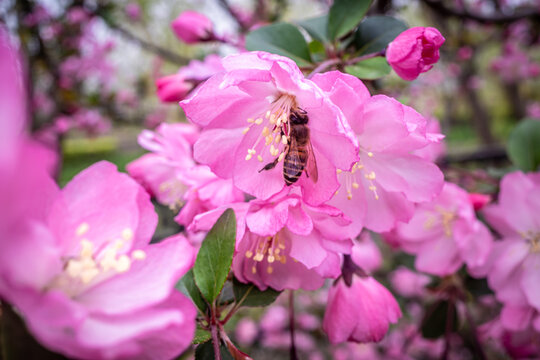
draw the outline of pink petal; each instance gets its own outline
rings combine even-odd
[[[195,251],[186,239],[181,234],[167,239],[161,242],[143,248],[147,258],[140,260],[132,260],[131,267],[126,273],[116,275],[107,280],[97,284],[78,296],[77,301],[93,311],[108,314],[116,314],[128,311],[134,311],[161,302],[170,295],[171,290],[179,279],[193,264],[195,256]]]

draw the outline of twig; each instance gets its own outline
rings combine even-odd
[[[231,6],[228,2],[227,0],[218,0],[218,1],[221,5],[230,15],[237,23],[239,26],[241,30],[241,32],[246,32],[249,28],[240,18],[236,12]]]
[[[442,1],[434,0],[420,0],[433,10],[442,15],[451,17],[455,17],[463,19],[472,20],[480,23],[489,24],[503,24],[518,21],[527,18],[531,18],[540,21],[540,11],[533,9],[518,11],[511,15],[507,15],[499,13],[490,16],[458,10],[445,6]]]
[[[114,30],[116,31],[127,39],[137,44],[143,49],[156,54],[168,61],[180,65],[186,65],[189,61],[189,59],[181,56],[157,45],[149,42],[145,40],[130,32],[124,28],[116,24],[106,23]]]
[[[469,309],[467,305],[468,304],[464,304],[465,312],[466,317],[470,327],[473,337],[473,341],[474,347],[477,352],[477,355],[480,360],[486,360],[487,358],[481,343],[478,337],[478,334],[475,322]]]
[[[451,344],[450,345],[452,332],[454,331],[452,329],[454,325],[453,321],[454,315],[454,302],[453,297],[451,297],[448,302],[448,307],[447,311],[445,333],[445,346],[444,351],[441,357],[442,360],[447,360],[449,355]]]
[[[294,290],[289,290],[289,314],[290,336],[290,360],[298,360],[297,352],[295,344],[295,326],[294,303]]]
[[[215,311],[212,311],[211,330],[212,341],[214,352],[214,356],[216,360],[222,360],[222,358],[220,350],[220,338],[218,332],[218,327],[217,320],[215,315]]]
[[[328,69],[336,65],[340,65],[345,66],[353,65],[361,61],[380,56],[383,56],[385,52],[383,51],[368,54],[350,59],[344,60],[337,58],[329,59],[322,62],[315,67],[307,77],[307,78],[312,78],[315,74],[323,72]]]

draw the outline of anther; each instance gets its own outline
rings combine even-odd
[[[254,123],[254,119],[252,118],[248,118],[247,121],[249,123]]]
[[[81,236],[88,232],[89,228],[89,224],[85,222],[79,225],[76,230],[76,234],[77,236]]]
[[[259,125],[262,124],[263,120],[262,118],[258,118],[255,120],[255,124]]]
[[[261,155],[258,155],[257,158],[259,162],[263,162],[263,159]]]
[[[138,249],[138,250],[133,251],[132,256],[133,259],[138,260],[144,260],[146,257],[146,253],[142,250]]]
[[[249,126],[248,128],[247,126],[242,132],[244,135],[250,130]]]
[[[253,256],[253,252],[251,250],[247,250],[245,253],[245,257],[247,258],[251,258]]]
[[[352,187],[355,189],[358,189],[359,188],[359,184],[357,182],[353,182],[355,183],[352,183]]]
[[[336,169],[336,173],[339,174],[343,173],[342,172],[342,170],[340,169]]]
[[[122,235],[123,239],[127,240],[131,240],[132,239],[134,235],[133,230],[129,228],[125,228],[122,232]]]
[[[278,158],[278,162],[284,161],[283,160],[286,154],[284,152],[280,154]]]
[[[267,267],[267,272],[268,274],[272,274],[273,272],[273,268],[270,266]]]
[[[371,152],[369,152],[367,153],[368,157],[373,157],[373,153]]]

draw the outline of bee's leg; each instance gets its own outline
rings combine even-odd
[[[279,156],[275,158],[275,160],[267,164],[257,172],[261,173],[262,171],[271,170],[278,164],[279,160]],[[284,149],[284,153],[288,153],[289,148],[288,144]]]
[[[262,168],[258,171],[259,173],[266,170],[270,170],[274,168],[277,164],[279,160],[279,157],[277,157],[274,161],[267,164]]]

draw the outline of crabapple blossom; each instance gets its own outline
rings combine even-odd
[[[362,232],[360,236],[357,239],[353,240],[353,245],[351,254],[351,258],[354,263],[365,271],[370,272],[370,273],[376,271],[382,264],[382,255],[379,249],[368,232]]]
[[[376,342],[381,340],[387,332],[390,323],[395,323],[402,315],[398,303],[389,291],[372,277],[353,276],[350,286],[346,284],[343,278],[339,279],[329,291],[328,303],[323,320],[323,328],[333,344],[347,341],[362,342]]]
[[[374,231],[388,231],[399,221],[406,222],[412,217],[415,203],[430,201],[441,191],[443,180],[443,175],[436,165],[410,152],[438,143],[442,137],[438,134],[427,132],[425,118],[409,107],[403,105],[391,98],[382,95],[370,96],[366,87],[358,78],[335,71],[314,75],[313,80],[343,112],[358,139],[359,147],[359,158],[350,171],[337,170],[339,182],[341,187],[329,203],[342,211],[353,220],[348,229],[349,236],[354,237],[359,233],[363,226]]]
[[[188,44],[198,43],[197,42],[210,40],[213,36],[213,25],[210,19],[209,19],[203,14],[193,11],[184,11],[171,23],[171,27],[178,38]]]
[[[540,265],[540,220],[538,216],[540,212],[540,173],[525,174],[521,172],[513,172],[502,178],[498,203],[487,206],[483,212],[489,224],[502,236],[502,240],[495,242],[488,261],[482,272],[487,275],[488,284],[494,291],[497,299],[502,302],[504,306],[501,315],[501,322],[504,327],[512,331],[523,330],[532,325],[540,333],[540,294],[538,286],[540,280],[538,269]]]
[[[301,188],[304,200],[309,204],[317,205],[329,200],[339,186],[335,169],[349,170],[358,159],[357,142],[341,112],[312,81],[306,79],[293,61],[284,57],[263,52],[247,52],[229,56],[222,60],[225,72],[217,74],[201,85],[192,98],[180,102],[189,120],[202,127],[203,131],[194,148],[194,158],[201,163],[208,165],[217,176],[224,178],[232,178],[235,186],[249,194],[264,200],[278,193],[286,186],[283,174],[283,165],[290,143],[290,117],[306,113],[313,155],[318,171],[318,181],[304,171],[296,183]]]
[[[395,38],[388,46],[386,52],[386,57],[389,64],[399,76],[405,80],[414,80],[422,73],[430,70],[439,59],[439,50],[445,39],[436,28],[429,27],[415,27],[404,31]]]
[[[397,242],[406,252],[416,255],[415,265],[416,269],[433,275],[444,276],[452,274],[465,264],[472,273],[484,265],[492,248],[493,239],[488,229],[476,217],[467,192],[456,185],[449,183],[445,183],[443,190],[439,196],[431,202],[417,205],[414,215],[409,223],[399,223],[393,232],[387,235],[393,242]]]
[[[195,309],[192,303],[174,289],[175,283],[194,263],[194,250],[183,236],[177,235],[156,244],[148,245],[158,220],[145,191],[128,176],[118,173],[113,164],[100,162],[83,171],[60,191],[49,177],[28,177],[28,171],[20,171],[14,175],[19,186],[10,190],[12,197],[19,197],[15,203],[19,206],[28,205],[24,216],[18,216],[7,226],[0,226],[0,296],[18,309],[29,330],[43,345],[66,356],[87,359],[105,359],[148,357],[159,359],[169,359],[176,356],[189,345],[194,332]],[[39,195],[30,202],[24,201],[35,192],[32,188],[39,189]]]
[[[219,56],[214,54],[209,54],[203,61],[195,60],[190,61],[188,65],[182,68],[175,74],[162,77],[156,80],[157,94],[162,102],[177,102],[185,99],[192,90],[199,84],[215,74],[224,70]]]
[[[418,273],[411,270],[403,266],[401,266],[390,274],[390,281],[394,290],[400,295],[407,297],[419,297],[425,294],[425,288],[431,281],[430,277],[424,274]]]
[[[271,287],[277,290],[301,288],[307,290],[314,290],[322,286],[325,278],[336,278],[340,273],[340,253],[350,253],[352,244],[350,240],[343,236],[339,230],[343,226],[349,223],[339,210],[327,205],[311,206],[303,202],[301,197],[296,194],[286,195],[286,191],[267,200],[253,200],[248,203],[230,204],[212,211],[196,216],[189,230],[208,230],[227,207],[233,208],[237,218],[236,247],[237,251],[233,259],[233,271],[240,282],[251,282],[262,290]]]

